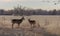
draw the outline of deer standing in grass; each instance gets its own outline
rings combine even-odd
[[[34,20],[28,19],[28,20],[30,24],[30,25],[34,27],[36,23],[36,21]]]
[[[20,18],[22,19],[12,19],[12,30],[14,25],[14,24],[18,24],[18,29],[20,25],[24,19],[24,17]]]

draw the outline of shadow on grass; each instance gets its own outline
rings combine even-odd
[[[37,28],[32,30],[28,29],[30,30],[24,29],[26,30],[22,29],[18,30],[16,29],[12,29],[4,28],[0,28],[0,36],[36,36],[38,35],[34,35],[36,34],[34,33],[39,34],[38,36],[42,36],[40,35],[45,36],[60,36],[60,35],[54,34],[49,33],[51,32],[45,32],[47,31],[43,28],[37,29]]]
[[[43,36],[60,36],[60,35],[49,33],[51,32],[47,32],[44,28],[43,30]]]
[[[38,35],[39,36],[43,35],[41,36],[60,36],[60,35],[54,34],[51,33],[46,31],[45,29],[41,27],[42,28],[38,29],[34,30],[35,29],[31,30],[31,31],[37,34],[37,33],[41,35]]]
[[[48,32],[43,33],[43,36],[58,36],[60,35],[54,34],[52,34]]]

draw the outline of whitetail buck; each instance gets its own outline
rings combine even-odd
[[[20,18],[22,19],[12,19],[12,29],[14,25],[14,24],[18,24],[18,29],[20,25],[24,19],[24,17]]]
[[[35,26],[36,22],[35,20],[28,19],[29,22],[31,26]]]

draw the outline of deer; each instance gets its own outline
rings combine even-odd
[[[18,29],[20,25],[24,19],[24,17],[20,18],[22,19],[12,19],[12,30],[14,25],[14,24],[18,24]]]
[[[28,19],[29,22],[32,27],[36,27],[34,26],[36,23],[36,21],[34,20]]]

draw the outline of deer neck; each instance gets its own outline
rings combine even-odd
[[[24,18],[20,19],[23,20],[23,19]]]

